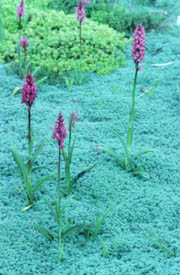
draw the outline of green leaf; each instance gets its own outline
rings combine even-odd
[[[70,151],[68,156],[69,162],[70,165],[72,161],[72,156],[75,144],[76,140],[76,138],[75,136],[72,146],[70,147]]]
[[[96,218],[96,222],[95,229],[93,233],[93,237],[94,239],[96,238],[103,223],[105,219],[109,214],[112,209],[114,208],[118,201],[117,201],[109,207],[104,214],[100,219],[99,221],[97,217]]]
[[[11,154],[12,152],[13,157],[16,162],[19,169],[21,175],[25,183],[27,183],[28,177],[28,171],[26,166],[24,162],[21,157],[17,151],[15,147],[11,147],[13,148],[10,148]]]
[[[41,184],[42,184],[46,181],[48,180],[56,174],[52,174],[47,176],[46,176],[39,180],[37,180],[32,189],[33,192],[35,192]]]
[[[155,149],[149,149],[139,152],[132,156],[132,160],[143,154],[145,154],[149,152],[155,152]]]
[[[53,235],[50,231],[43,227],[37,224],[35,224],[33,225],[34,229],[35,229],[40,233],[44,235],[46,237],[51,241],[55,238],[54,233]]]
[[[12,95],[15,96],[16,96],[21,93],[22,89],[21,87],[16,87],[13,91]]]
[[[67,162],[68,158],[67,159],[67,155],[64,149],[62,151],[63,157],[65,162]]]
[[[36,85],[38,86],[45,81],[48,77],[46,76],[36,81]]]
[[[83,229],[84,230],[88,232],[88,233],[92,235],[93,232],[91,228],[90,229],[91,224],[88,225],[84,224],[79,224],[81,225],[77,225],[70,228],[64,232],[62,234],[62,240],[63,240],[70,234],[75,231],[79,231]]]
[[[143,236],[154,243],[154,244],[162,250],[163,250],[170,256],[176,256],[176,254],[169,249],[164,241],[165,240],[163,240],[158,236],[150,229],[148,228],[143,228],[147,231],[148,231],[151,236],[155,238],[155,240],[144,234]]]
[[[32,172],[37,170],[44,169],[45,169],[49,170],[50,169],[44,166],[37,166],[39,167],[35,167],[31,169]]]
[[[70,203],[74,195],[70,195],[72,196],[68,196],[68,198],[65,202],[65,203],[62,208],[61,210],[63,213],[65,209],[66,211],[66,209]]]
[[[32,166],[35,161],[37,157],[41,151],[47,140],[47,139],[46,137],[40,145],[39,144],[35,151],[32,157],[31,162],[32,164]]]
[[[99,147],[100,150],[102,150],[115,158],[117,162],[118,161],[119,162],[122,168],[125,168],[124,160],[122,160],[118,154],[114,150],[109,148]]]
[[[150,179],[150,177],[148,173],[146,172],[141,168],[138,167],[131,170],[131,171],[134,175],[138,175],[144,178],[149,179]]]
[[[117,133],[119,132],[117,132],[111,128],[110,127],[110,131],[118,138],[122,145],[124,149],[125,155],[127,155],[127,149],[124,141],[120,135]]]
[[[82,171],[79,173],[78,174],[73,180],[71,185],[72,185],[77,182],[77,180],[88,172],[89,172],[95,167],[97,163],[95,162],[94,164],[90,166],[86,169]]]
[[[51,213],[54,218],[55,222],[58,222],[58,217],[55,210],[53,208],[50,203],[46,200],[45,201],[45,202],[49,209]]]

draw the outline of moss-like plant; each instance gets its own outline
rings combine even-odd
[[[29,7],[27,16],[24,21],[21,32],[28,37],[31,42],[30,48],[31,52],[27,58],[27,62],[29,62],[28,57],[31,61],[31,65],[35,68],[40,66],[47,71],[56,73],[58,75],[74,69],[75,61],[80,59],[79,50],[79,30],[76,22],[75,15],[65,15],[63,11],[58,12],[53,10],[46,12]],[[105,25],[96,23],[89,19],[87,19],[83,27],[82,46],[83,59],[81,63],[81,68],[82,72],[86,72],[95,71],[101,74],[110,72],[122,66],[125,62],[123,51],[128,42],[123,33],[119,33]],[[7,38],[1,46],[0,51],[0,62],[6,62],[12,59],[17,59],[16,50],[16,45],[18,38],[18,23],[16,18],[16,14],[12,12],[12,5],[5,3],[5,8],[4,21],[7,32]]]

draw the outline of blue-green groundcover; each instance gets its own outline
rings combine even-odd
[[[128,275],[153,274],[174,275],[180,274],[180,175],[179,171],[180,149],[180,103],[175,87],[180,84],[180,61],[179,31],[175,29],[159,34],[147,34],[147,41],[144,71],[139,72],[136,99],[136,112],[133,147],[136,152],[144,148],[156,148],[155,152],[143,156],[136,161],[151,175],[149,180],[137,177],[123,170],[114,159],[98,150],[98,146],[111,147],[123,151],[117,140],[109,130],[110,127],[118,131],[125,139],[131,102],[132,81],[134,74],[134,65],[131,59],[131,46],[127,50],[127,65],[111,74],[100,77],[96,75],[91,75],[90,81],[82,86],[74,86],[70,94],[62,85],[51,85],[45,84],[38,87],[38,96],[32,110],[33,129],[37,133],[38,141],[52,133],[55,119],[60,111],[64,114],[66,126],[69,114],[76,109],[79,119],[75,129],[77,138],[72,167],[72,177],[97,160],[97,165],[91,172],[80,178],[72,190],[73,196],[68,207],[69,219],[70,224],[89,223],[94,220],[97,214],[101,216],[112,203],[117,200],[117,204],[106,219],[96,240],[86,239],[84,235],[73,234],[64,241],[63,262],[57,262],[58,250],[57,238],[51,242],[33,228],[32,224],[37,223],[53,230],[56,225],[45,205],[39,206],[24,212],[20,211],[26,204],[23,195],[16,190],[15,186],[21,182],[16,172],[16,165],[9,151],[10,144],[14,142],[23,157],[27,157],[27,107],[21,103],[21,95],[13,98],[12,93],[16,86],[22,86],[22,82],[16,75],[6,75],[6,66],[0,66],[0,113],[1,125],[0,148],[0,192],[1,196],[0,205],[0,274],[5,275],[32,274],[61,275],[109,275],[113,274]],[[57,171],[58,148],[56,142],[50,137],[38,159],[38,164],[47,166],[53,172]],[[36,194],[36,200],[42,199],[53,200],[57,197],[56,189],[57,185],[56,178],[40,187]],[[160,238],[164,241],[167,246],[177,257],[171,256],[163,246]],[[166,66],[151,66],[155,64],[163,64],[169,62],[174,62]],[[37,177],[41,175],[46,172],[37,172]],[[156,233],[155,237],[150,232]]]

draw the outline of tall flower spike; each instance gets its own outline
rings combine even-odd
[[[27,36],[23,36],[20,42],[20,46],[24,49],[23,51],[24,53],[27,52],[28,46],[28,41],[26,37]]]
[[[143,62],[145,54],[145,33],[144,29],[140,23],[135,30],[133,38],[132,53],[132,57],[135,64],[137,64],[141,62]]]
[[[58,141],[59,148],[61,151],[64,147],[63,144],[67,134],[66,131],[65,125],[62,113],[60,112],[54,126],[53,137],[55,139]]]
[[[31,106],[33,105],[34,101],[37,96],[37,91],[36,87],[35,80],[32,76],[31,73],[27,73],[24,80],[24,84],[22,90],[22,99],[21,103],[25,103],[28,107],[28,111],[30,111]]]
[[[77,9],[76,7],[76,11],[77,21],[80,21],[80,24],[83,24],[85,17],[85,11],[84,6],[81,0],[78,4]]]
[[[21,0],[21,2],[17,8],[17,19],[21,19],[19,18],[24,17],[25,9],[25,7],[24,0]]]

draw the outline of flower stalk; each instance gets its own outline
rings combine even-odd
[[[58,142],[58,184],[57,189],[58,194],[57,205],[58,225],[58,230],[59,248],[59,254],[58,258],[60,262],[62,259],[63,252],[62,239],[62,218],[61,199],[61,175],[60,171],[61,167],[61,151],[64,147],[63,144],[67,134],[66,135],[66,131],[64,121],[62,114],[61,112],[58,116],[58,118],[55,123],[53,134],[53,138],[57,140]]]

